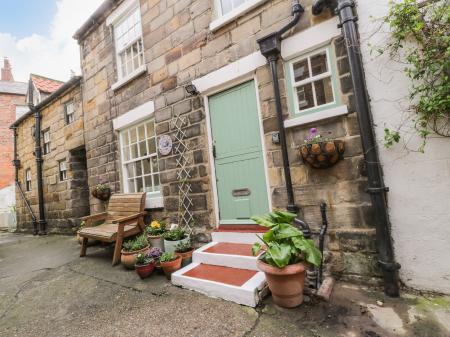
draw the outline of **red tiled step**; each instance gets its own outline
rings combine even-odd
[[[201,264],[196,267],[191,269],[184,273],[182,275],[194,278],[217,282],[235,286],[240,287],[248,281],[257,274],[257,271],[252,270],[232,268],[220,266],[210,265],[205,264]]]
[[[252,245],[250,244],[228,243],[229,242],[219,242],[214,245],[202,251],[206,253],[221,254],[236,255],[245,256],[253,256],[252,253]]]

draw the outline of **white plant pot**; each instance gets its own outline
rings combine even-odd
[[[150,234],[147,238],[150,245],[150,247],[156,247],[160,249],[164,252],[165,251],[164,242],[165,240],[161,237],[163,236],[150,236]]]
[[[187,235],[187,237],[181,240],[175,241],[169,241],[164,239],[164,244],[165,252],[172,253],[170,252],[175,252],[175,246],[181,242],[187,242],[189,241],[189,237]]]

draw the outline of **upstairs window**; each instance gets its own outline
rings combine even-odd
[[[332,107],[336,103],[338,95],[336,91],[336,76],[330,58],[330,49],[326,48],[295,59],[287,64],[287,71],[291,88],[290,96],[292,97],[293,109],[296,114],[304,114],[320,110],[327,107]]]
[[[43,151],[44,155],[50,153],[50,130],[48,129],[44,131],[43,132],[43,138],[44,144]]]
[[[124,179],[124,189],[126,193],[143,192],[150,194],[159,194],[160,190],[159,167],[157,154],[154,119],[145,122],[120,131],[121,153],[122,170]]]
[[[75,113],[74,104],[72,100],[64,105],[65,109],[65,117],[66,123],[67,125],[72,123],[74,121],[75,117]]]
[[[142,33],[141,18],[139,5],[137,2],[137,7],[133,8],[116,23],[114,25],[115,46],[117,55],[117,61],[118,75],[119,79],[130,77],[144,65],[144,55],[142,37]]]
[[[221,15],[225,15],[232,11],[233,9],[237,8],[245,3],[251,1],[249,0],[215,0],[218,2],[220,13]]]
[[[66,180],[67,179],[67,175],[66,162],[65,160],[61,160],[63,161],[59,161],[59,181],[61,182]]]
[[[26,189],[26,191],[30,191],[32,190],[31,177],[32,177],[31,173],[31,169],[27,169],[25,172]]]

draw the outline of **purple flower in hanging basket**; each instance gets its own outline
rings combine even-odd
[[[318,128],[311,128],[310,130],[310,134],[316,134],[318,130],[316,129]]]

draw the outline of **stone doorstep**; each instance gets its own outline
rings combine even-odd
[[[178,286],[199,292],[211,297],[220,298],[225,300],[252,307],[256,307],[261,299],[260,292],[265,293],[266,282],[264,273],[258,271],[203,264],[194,262],[172,274],[172,283]]]
[[[260,236],[265,232],[261,232],[252,230],[249,231],[245,230],[236,231],[230,230],[223,231],[225,230],[217,230],[212,232],[212,241],[215,242],[240,243],[238,244],[253,244],[256,242],[260,242],[256,235]]]
[[[193,252],[193,262],[195,263],[212,265],[251,270],[257,271],[256,263],[257,259],[256,257],[252,256],[251,248],[251,244],[234,243],[224,242],[212,242]]]

